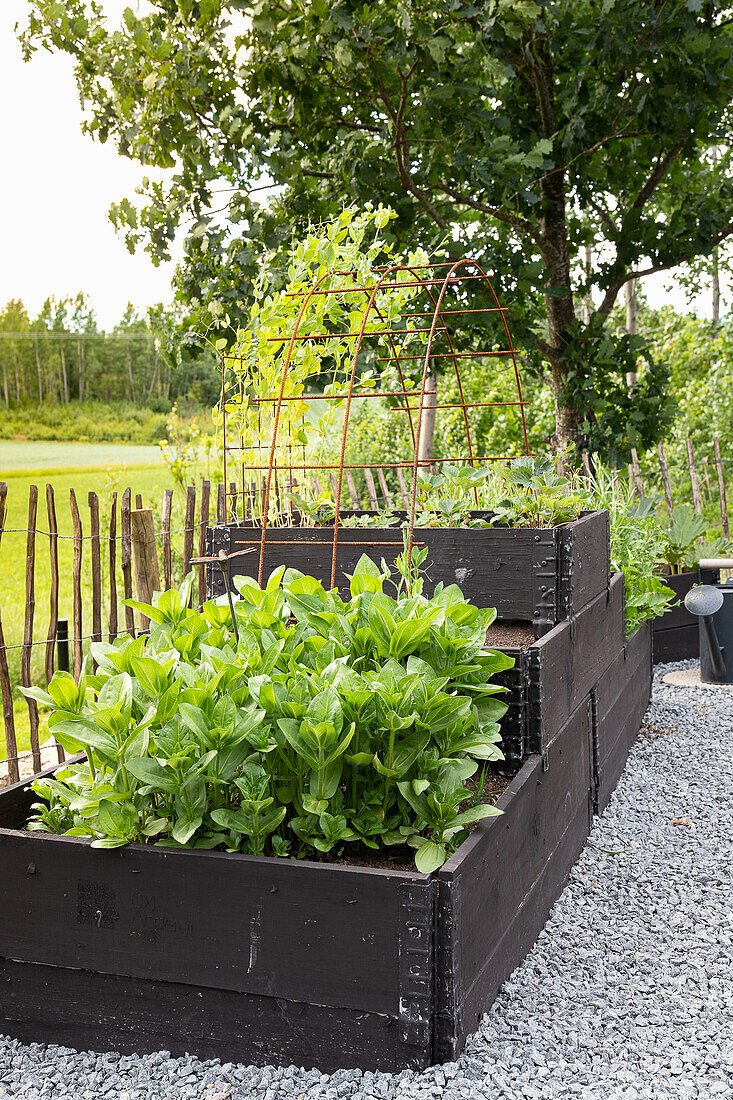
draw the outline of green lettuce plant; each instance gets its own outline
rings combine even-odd
[[[338,852],[356,842],[373,849],[406,843],[415,848],[417,869],[429,873],[441,865],[473,823],[498,811],[475,801],[465,783],[482,767],[499,758],[499,721],[506,710],[491,677],[512,665],[511,657],[483,649],[486,632],[496,613],[466,604],[457,586],[439,587],[429,601],[422,595],[416,551],[394,598],[383,591],[388,569],[363,556],[351,578],[348,601],[298,571],[278,569],[263,588],[244,578],[235,608],[240,637],[235,646],[224,601],[209,601],[200,612],[188,608],[191,579],[145,606],[129,601],[151,618],[150,636],[92,645],[96,673],[83,672],[78,685],[67,673],[57,672],[46,691],[28,687],[26,693],[50,709],[49,729],[69,753],[86,753],[85,761],[63,767],[53,779],[38,779],[30,828],[91,838],[94,847],[114,847],[134,842],[305,858]]]

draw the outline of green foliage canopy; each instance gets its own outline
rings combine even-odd
[[[241,314],[258,253],[280,255],[296,223],[331,215],[346,202],[382,201],[396,209],[399,241],[472,254],[487,264],[512,310],[513,325],[555,393],[556,442],[561,448],[588,432],[596,446],[644,447],[659,435],[672,410],[662,397],[665,374],[648,363],[639,373],[632,418],[625,394],[625,365],[638,349],[614,345],[603,326],[624,282],[710,253],[733,229],[733,195],[728,152],[713,160],[702,154],[715,144],[725,150],[733,72],[733,8],[721,0],[496,0],[446,0],[430,6],[386,0],[373,4],[318,0],[154,0],[145,15],[126,9],[121,27],[109,29],[98,0],[30,0],[31,17],[22,39],[27,56],[40,45],[73,54],[89,132],[143,163],[174,170],[168,182],[149,180],[139,206],[125,199],[111,213],[132,248],[143,241],[154,257],[165,257],[177,228],[192,221],[179,291],[194,309],[216,320]],[[586,322],[579,321],[580,304],[593,291],[596,301]],[[598,257],[590,272],[581,260],[588,244]],[[276,196],[260,205],[257,191],[276,184]]]

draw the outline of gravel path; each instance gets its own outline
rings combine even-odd
[[[611,804],[594,828],[590,841],[534,950],[511,978],[460,1061],[418,1073],[392,1075],[342,1071],[326,1076],[316,1070],[256,1068],[158,1054],[140,1058],[77,1053],[60,1047],[26,1046],[0,1038],[0,1097],[89,1100],[305,1100],[461,1100],[515,1098],[614,1100],[672,1100],[733,1098],[733,821],[733,693],[666,687],[660,674],[681,664],[660,667],[648,720]]]

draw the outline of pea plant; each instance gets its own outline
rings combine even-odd
[[[295,570],[278,569],[263,588],[245,577],[235,607],[240,642],[234,646],[228,609],[221,600],[207,602],[200,613],[188,607],[192,577],[147,605],[129,602],[151,618],[150,635],[92,645],[97,672],[84,671],[77,685],[69,674],[56,672],[46,691],[26,687],[26,693],[50,709],[49,728],[66,750],[86,757],[33,784],[38,797],[28,828],[91,838],[93,847],[111,848],[134,842],[303,858],[341,852],[351,844],[373,849],[406,844],[414,848],[416,868],[428,874],[440,866],[474,822],[498,812],[471,795],[466,781],[501,755],[499,722],[506,708],[491,677],[512,665],[511,657],[483,649],[486,632],[496,613],[466,604],[458,587],[437,588],[431,600],[423,597],[414,560],[393,598],[383,590],[390,571],[363,556],[350,579],[349,600]]]

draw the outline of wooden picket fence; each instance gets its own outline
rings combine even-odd
[[[690,438],[686,440],[687,469],[689,473],[693,507],[698,514],[703,514],[703,493],[712,501],[716,496],[720,511],[722,531],[725,538],[730,538],[730,530],[725,479],[725,469],[719,439],[716,435],[713,440],[714,448],[714,456],[711,464],[706,457],[701,466],[696,459]],[[659,443],[657,451],[659,474],[666,508],[671,519],[674,506],[668,463],[664,443]],[[640,498],[649,488],[645,483],[636,448],[631,448],[632,461],[628,467],[629,483]],[[713,470],[716,484],[713,486]]]

